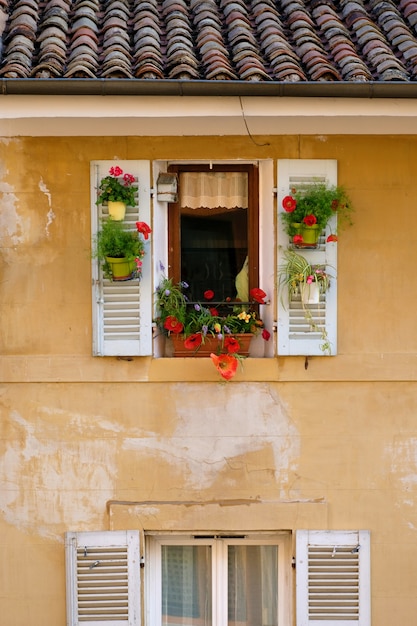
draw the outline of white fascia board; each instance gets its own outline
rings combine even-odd
[[[149,96],[69,96],[8,95],[0,97],[0,137],[25,136],[198,136],[243,135],[250,133],[255,135],[330,134],[417,134],[417,107],[414,99],[326,98],[259,97]]]

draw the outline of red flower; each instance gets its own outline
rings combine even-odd
[[[201,345],[202,341],[202,337],[201,333],[196,333],[192,335],[191,335],[184,340],[184,347],[188,350],[195,350]]]
[[[149,236],[149,235],[152,231],[150,227],[144,222],[138,222],[140,221],[136,222],[136,226],[139,233],[143,234],[145,240],[147,240]]]
[[[264,298],[265,298],[267,294],[261,289],[259,288],[254,288],[250,290],[250,297],[255,301],[260,304],[265,304]]]
[[[175,334],[181,333],[183,329],[183,324],[174,316],[167,316],[167,317],[164,323],[164,328],[170,332],[172,332]]]
[[[291,195],[290,197],[289,195],[284,197],[282,201],[282,205],[285,211],[290,213],[295,211],[297,203],[295,199]]]
[[[331,234],[327,237],[327,242],[337,242],[338,240],[338,239],[337,235]]]
[[[116,177],[120,176],[123,174],[123,170],[118,166],[114,166],[116,167],[111,167],[109,170],[109,174]]]
[[[271,336],[269,331],[268,330],[264,328],[262,332],[262,338],[266,341],[268,341],[270,337]]]
[[[220,316],[218,310],[214,307],[210,307],[209,309],[211,316],[216,317]]]
[[[204,298],[207,300],[212,300],[214,296],[214,292],[211,290],[209,289],[204,292]]]
[[[231,336],[227,336],[224,340],[224,346],[225,350],[229,353],[234,353],[238,352],[240,348],[240,344],[236,338]]]
[[[317,223],[317,219],[315,215],[311,214],[309,214],[303,218],[303,222],[308,226],[312,226],[316,224]]]
[[[334,199],[331,204],[331,208],[333,211],[337,211],[339,207],[339,201],[336,199]]]
[[[131,174],[127,173],[125,174],[124,174],[123,178],[125,186],[128,186],[134,182],[135,180],[134,176]]]
[[[224,379],[229,380],[235,375],[237,369],[238,363],[237,358],[230,354],[222,354],[218,356],[211,352],[210,356],[216,368]]]
[[[304,243],[302,242],[304,241],[302,236],[298,234],[293,236],[293,242],[295,245],[300,244]]]

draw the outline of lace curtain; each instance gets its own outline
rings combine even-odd
[[[184,172],[180,174],[180,207],[194,209],[204,208],[211,209],[220,208],[233,209],[238,207],[248,209],[248,177],[246,172]]]

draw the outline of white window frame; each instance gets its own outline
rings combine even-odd
[[[162,545],[202,545],[211,546],[212,552],[212,620],[213,626],[227,626],[227,545],[278,545],[278,626],[285,626],[290,625],[291,600],[290,583],[291,559],[290,553],[291,537],[290,532],[274,533],[235,533],[236,537],[226,532],[214,536],[212,532],[203,532],[192,536],[188,533],[183,535],[150,534],[145,538],[146,546],[146,572],[147,624],[154,626],[161,626],[162,583],[161,564],[161,551]]]
[[[257,160],[218,160],[214,161],[206,160],[155,160],[152,164],[152,178],[156,182],[160,173],[166,172],[169,165],[191,165],[215,163],[221,165],[252,164],[258,166],[259,181],[259,287],[266,292],[270,302],[260,307],[260,314],[267,328],[271,333],[270,341],[264,341],[260,335],[253,339],[251,345],[251,357],[274,357],[276,352],[273,332],[276,326],[274,305],[276,292],[275,261],[275,249],[274,184],[274,163],[273,159]],[[167,275],[168,269],[168,216],[167,203],[158,200],[155,192],[153,198],[153,264],[154,290],[159,283],[162,277]],[[154,341],[154,357],[163,357],[164,342],[157,337]]]

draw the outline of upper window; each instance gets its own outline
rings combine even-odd
[[[285,604],[288,595],[284,590],[286,564],[284,554],[287,535],[239,537],[197,535],[193,537],[150,537],[150,559],[149,596],[152,600],[150,622],[156,626],[166,626],[174,624],[197,624],[205,626],[277,626],[284,624]]]
[[[258,187],[257,168],[251,165],[223,166],[173,166],[170,170],[179,173],[179,201],[169,207],[169,274],[176,282],[185,281],[189,286],[187,295],[191,301],[201,301],[207,288],[215,292],[217,301],[238,300],[245,302],[249,301],[249,290],[259,284],[258,259],[259,244],[258,239]]]

